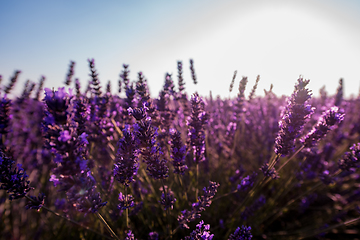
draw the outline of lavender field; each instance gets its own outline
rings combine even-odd
[[[286,97],[275,95],[270,87],[262,95],[256,85],[261,80],[259,75],[254,86],[249,86],[247,77],[229,79],[230,90],[239,92],[236,98],[216,98],[195,93],[189,96],[185,91],[186,85],[198,83],[193,60],[183,64],[191,69],[191,76],[184,76],[182,62],[177,62],[178,74],[165,74],[163,88],[155,99],[150,96],[148,82],[143,73],[139,72],[136,79],[129,79],[130,66],[123,64],[117,86],[113,86],[108,82],[105,89],[101,86],[94,60],[88,59],[90,83],[81,91],[80,80],[74,78],[75,62],[71,62],[63,88],[54,89],[42,88],[46,77],[41,77],[40,83],[26,82],[22,94],[14,98],[8,98],[21,71],[16,71],[8,82],[1,81],[0,128],[1,137],[0,148],[0,239],[229,239],[233,240],[268,239],[359,239],[360,205],[360,98],[343,99],[343,79],[339,81],[337,92],[329,93],[320,88],[320,97],[312,97],[314,89],[308,89],[309,80],[302,77],[290,80],[294,82],[294,91]],[[250,94],[245,96],[245,89],[251,89]]]

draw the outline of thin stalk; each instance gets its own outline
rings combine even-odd
[[[108,236],[101,234],[101,233],[94,230],[86,226],[82,225],[82,224],[71,219],[65,216],[58,214],[60,213],[54,212],[54,211],[50,209],[45,206],[43,206],[40,208],[47,210],[47,211],[52,213],[53,214],[70,222],[87,230],[97,234],[103,237],[109,239],[113,239]],[[27,196],[25,196],[25,198],[33,202],[35,202],[34,200]]]
[[[303,149],[304,149],[305,146],[304,145],[300,147],[289,159],[278,168],[278,172],[279,171],[291,160]]]
[[[199,184],[198,182],[199,168],[199,164],[197,161],[196,166],[196,177],[195,175],[196,179],[196,187],[195,191],[196,199],[196,203],[198,200],[198,188]]]
[[[172,238],[172,231],[170,225],[171,227],[171,221],[170,217],[169,208],[167,208],[166,211],[167,224],[166,228],[167,226],[168,237],[169,235],[171,240]],[[163,190],[164,195],[165,199],[165,204],[167,201],[167,196],[168,198],[167,192],[168,194],[168,189],[166,188],[165,187],[164,179],[161,179]]]
[[[302,239],[316,236],[321,233],[324,233],[337,228],[343,226],[345,226],[353,224],[359,221],[360,221],[360,217],[359,217],[357,218],[356,218],[349,220],[348,221],[336,224],[324,229],[319,229],[319,230],[307,235],[303,236],[302,236],[298,239]]]
[[[120,240],[120,238],[118,237],[107,223],[100,213],[96,212],[96,214],[98,217],[102,222],[110,233],[115,239]]]
[[[125,211],[126,224],[126,228],[129,228],[129,219],[128,214],[129,216],[129,211],[128,206]],[[125,186],[124,185],[125,191],[125,201],[127,204],[128,200],[127,191],[127,187]]]

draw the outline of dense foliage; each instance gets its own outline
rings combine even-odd
[[[112,94],[110,82],[102,89],[93,58],[89,63],[91,79],[85,91],[81,91],[79,79],[73,79],[75,72],[75,62],[71,62],[64,84],[74,88],[42,89],[45,77],[41,78],[39,84],[26,82],[22,95],[14,99],[7,98],[21,71],[16,71],[9,84],[1,87],[0,116],[0,184],[0,239],[274,239],[302,239],[307,238],[330,239],[351,239],[359,233],[360,197],[359,179],[360,155],[360,99],[343,99],[342,79],[335,95],[329,97],[323,88],[320,97],[314,98],[306,85],[310,82],[300,76],[290,97],[278,97],[269,89],[262,98],[255,96],[259,76],[249,96],[244,96],[248,81],[245,76],[240,80],[238,97],[230,99],[202,97],[195,93],[189,97],[186,93],[182,62],[178,62],[178,89],[171,74],[166,74],[164,85],[157,98],[150,97],[147,81],[141,71],[134,82],[129,79],[129,65],[123,65],[117,94]],[[197,84],[194,63],[191,59],[190,66],[192,83]],[[229,87],[232,92],[236,75],[236,71]]]

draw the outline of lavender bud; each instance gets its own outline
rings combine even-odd
[[[120,203],[119,203],[117,207],[118,207],[118,209],[123,210],[130,209],[128,208],[134,207],[134,203],[133,199],[134,200],[133,196],[129,194],[127,196],[123,195],[120,191],[119,197],[118,199]]]
[[[34,201],[30,201],[30,199],[25,207],[27,208],[25,209],[37,209],[35,210],[40,211],[41,207],[44,205],[45,195],[46,194],[42,193],[37,196],[39,197],[31,196],[29,197]]]
[[[273,166],[270,170],[269,168],[269,164],[268,163],[264,163],[266,164],[262,165],[260,169],[263,173],[265,177],[271,177],[273,179],[278,179],[279,177],[279,176],[274,167]]]
[[[175,204],[176,200],[176,198],[174,196],[174,192],[170,190],[167,186],[165,186],[166,198],[163,190],[160,203],[161,203],[165,210],[169,209],[173,209],[173,205]]]
[[[171,158],[173,159],[174,173],[184,175],[184,173],[188,168],[186,164],[185,165],[186,150],[186,146],[182,143],[181,138],[180,132],[174,129],[170,129],[171,143]]]
[[[159,234],[156,232],[150,232],[148,238],[148,240],[158,240],[159,238]]]
[[[119,148],[117,153],[115,166],[113,174],[116,180],[128,187],[130,183],[135,181],[133,178],[137,173],[139,166],[138,160],[137,145],[133,135],[130,131],[128,124],[123,131],[124,137],[120,139],[118,144]]]
[[[313,108],[307,104],[308,99],[310,99],[311,95],[310,91],[306,87],[310,80],[303,80],[303,78],[299,78],[294,91],[289,101],[287,106],[282,114],[282,119],[279,123],[280,130],[276,139],[275,144],[275,153],[280,155],[285,156],[292,152],[295,147],[295,139],[299,137],[305,123],[305,120],[310,117],[313,112]]]
[[[197,93],[191,96],[192,112],[187,123],[189,127],[189,133],[188,133],[190,145],[192,148],[194,162],[198,163],[205,160],[205,154],[204,156],[205,148],[205,135],[204,128],[207,121],[207,116],[204,110],[204,103]]]
[[[360,168],[360,143],[357,143],[350,147],[350,151],[345,153],[344,157],[338,161],[339,168],[345,171],[348,171],[355,172],[356,168]]]
[[[206,240],[211,240],[214,236],[214,234],[211,234],[209,230],[210,229],[210,225],[209,224],[205,225],[203,220],[202,220],[196,225],[196,229],[190,233],[190,236],[186,236],[185,239],[186,240],[195,240],[199,239]]]
[[[336,127],[339,123],[343,121],[345,115],[339,112],[339,108],[335,106],[323,113],[323,114],[320,118],[316,126],[314,126],[312,130],[302,139],[300,140],[303,142],[304,146],[309,148],[313,146],[321,139],[332,129]]]
[[[15,161],[8,157],[0,150],[0,182],[1,184],[0,189],[6,190],[10,195],[8,200],[18,199],[23,197],[32,189],[30,186],[30,181],[27,180],[28,176],[24,170],[21,164],[17,164],[17,167],[13,168]]]
[[[252,238],[251,229],[250,225],[249,227],[243,225],[243,226],[237,228],[234,233],[229,236],[228,240],[251,240]]]

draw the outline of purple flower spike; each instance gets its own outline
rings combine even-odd
[[[45,88],[45,96],[44,100],[47,106],[47,108],[48,112],[52,115],[56,123],[61,125],[66,123],[69,113],[68,114],[69,99],[70,95],[66,93],[65,88],[59,88],[58,91],[54,91],[48,88]]]
[[[331,130],[335,128],[339,123],[343,121],[345,115],[340,112],[339,113],[339,108],[335,106],[323,113],[323,114],[320,118],[316,126],[314,126],[310,133],[305,136],[301,141],[303,142],[305,147],[309,147],[308,148],[313,146]]]
[[[203,220],[202,220],[196,225],[196,229],[195,230],[191,232],[190,236],[185,237],[185,240],[195,240],[199,239],[204,240],[211,240],[214,236],[214,234],[211,234],[209,230],[210,229],[210,225],[209,224],[205,225]]]
[[[133,234],[131,230],[128,230],[126,234],[126,236],[125,240],[135,240],[134,234]]]
[[[136,181],[133,179],[136,175],[139,167],[136,141],[132,133],[127,125],[123,131],[124,137],[120,139],[118,145],[119,147],[116,158],[116,161],[113,174],[116,180],[128,187],[130,183]]]
[[[188,168],[186,164],[185,163],[186,151],[186,147],[181,140],[181,137],[180,132],[174,129],[170,129],[171,143],[171,158],[173,159],[174,173],[184,175],[184,173]]]
[[[160,204],[161,203],[165,210],[169,209],[173,209],[173,205],[175,204],[176,200],[176,198],[174,196],[174,192],[166,186],[165,187],[166,196],[165,198],[164,190],[161,188],[163,191],[161,198]]]
[[[188,133],[190,145],[192,148],[194,161],[197,163],[201,162],[205,160],[204,151],[205,153],[205,136],[204,127],[207,122],[207,116],[204,110],[204,102],[196,92],[191,98],[192,112],[187,123],[189,127],[189,133]]]
[[[286,107],[282,113],[282,119],[279,123],[280,130],[276,139],[275,144],[275,153],[280,155],[285,156],[292,152],[295,147],[295,139],[299,137],[300,135],[306,120],[313,112],[313,108],[306,102],[311,98],[311,94],[309,89],[305,88],[310,80],[304,80],[303,78],[299,78],[294,91]]]
[[[29,200],[26,206],[25,205],[26,209],[35,209],[37,209],[35,210],[40,211],[41,207],[44,205],[45,195],[44,193],[40,193],[38,197],[32,196],[29,197],[34,201],[31,201]]]
[[[264,163],[266,164],[262,165],[260,169],[263,173],[265,177],[271,177],[273,179],[278,179],[279,177],[279,176],[274,167],[273,166],[270,170],[269,168],[269,164],[268,163]]]
[[[0,104],[0,132],[1,134],[5,134],[8,133],[9,129],[8,128],[10,120],[10,108],[11,100],[6,97],[6,95],[1,99]]]
[[[205,210],[205,207],[209,207],[211,204],[211,200],[215,195],[220,184],[213,182],[210,181],[210,184],[208,188],[204,187],[204,193],[203,195],[198,197],[198,201],[197,202],[192,204],[192,207],[190,211],[186,210],[181,211],[182,214],[178,216],[177,220],[181,226],[181,227],[190,229],[188,228],[190,227],[186,224],[188,223],[196,219],[196,218],[200,218],[201,214],[200,213]]]
[[[146,119],[143,119],[134,124],[134,129],[135,135],[137,142],[141,149],[141,153],[143,160],[147,165],[147,170],[150,176],[156,179],[164,179],[168,177],[168,168],[166,164],[168,162],[164,158],[161,148],[158,144],[156,140],[157,136],[158,136],[157,129],[151,125],[151,118],[147,117]],[[134,111],[131,112],[134,113]]]
[[[228,240],[251,240],[252,238],[251,229],[250,225],[249,227],[243,225],[243,226],[237,228],[234,233],[230,235]]]
[[[133,196],[129,194],[127,196],[123,195],[120,191],[119,197],[118,199],[120,203],[118,205],[118,209],[123,210],[130,209],[128,208],[134,207],[134,203],[133,199],[134,200]]]
[[[18,199],[23,197],[32,189],[29,185],[30,181],[27,180],[28,176],[24,170],[21,166],[21,164],[18,164],[17,167],[13,168],[15,161],[8,157],[0,150],[0,189],[6,190],[10,195],[8,200]]]
[[[358,168],[360,168],[360,143],[357,143],[350,147],[350,151],[345,153],[344,157],[338,161],[339,168],[345,171],[356,172],[354,171]]]
[[[159,234],[156,232],[150,232],[148,238],[148,240],[158,240],[159,238]]]

